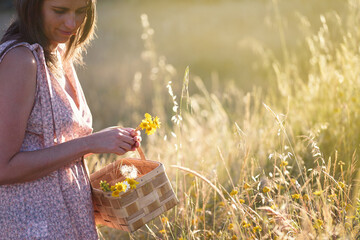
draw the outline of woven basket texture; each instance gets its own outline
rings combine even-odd
[[[162,163],[154,161],[132,158],[122,158],[110,164],[96,172],[90,175],[90,179],[93,190],[92,194],[93,198],[95,218],[95,223],[129,232],[133,232],[141,227],[151,220],[175,206],[178,201],[167,176],[164,167]],[[115,197],[111,196],[111,192],[105,192],[100,189],[100,181],[106,181],[111,185],[125,180],[125,177],[121,175],[120,169],[122,165],[134,165],[138,170],[138,178],[136,179],[139,183],[135,189],[131,189],[125,193],[120,193],[119,197]]]

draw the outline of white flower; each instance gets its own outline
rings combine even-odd
[[[124,192],[126,192],[130,189],[130,185],[127,181],[123,181],[123,182],[126,186],[126,188]]]
[[[123,165],[122,167],[121,165],[120,171],[122,175],[126,178],[136,179],[138,174],[138,171],[136,167],[132,165],[131,166],[129,165]]]

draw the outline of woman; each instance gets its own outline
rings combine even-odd
[[[72,64],[74,61],[81,62],[80,55],[92,37],[95,24],[95,0],[16,0],[17,20],[9,27],[1,41],[0,50],[0,216],[0,239],[98,239],[94,222],[90,185],[83,161],[83,156],[92,153],[113,153],[121,155],[138,147],[141,140],[140,133],[130,128],[111,127],[92,134],[92,118]]]

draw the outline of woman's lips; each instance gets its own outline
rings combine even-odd
[[[59,32],[64,35],[69,36],[73,35],[73,33],[71,32],[65,31],[58,29]]]

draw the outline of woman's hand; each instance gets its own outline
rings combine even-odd
[[[140,131],[135,131],[135,129],[129,128],[111,127],[95,133],[86,137],[87,144],[90,149],[90,152],[95,153],[114,153],[120,155],[124,154],[129,151],[133,151],[140,146],[141,138]]]

